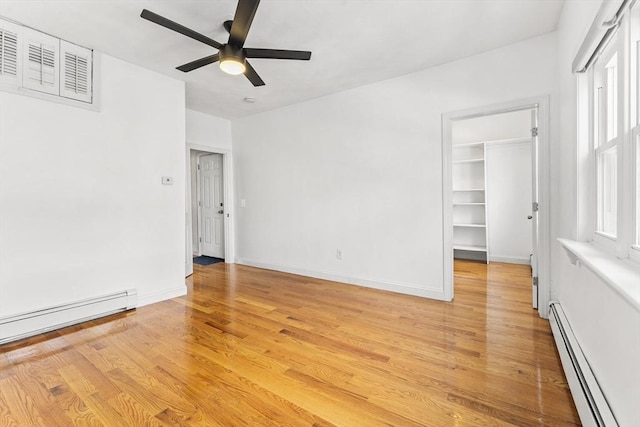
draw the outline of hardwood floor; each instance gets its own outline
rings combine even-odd
[[[103,425],[107,426],[178,425],[232,426],[289,425],[394,426],[573,425],[579,424],[548,325],[530,306],[529,267],[497,263],[485,264],[456,261],[455,302],[446,303],[236,265],[195,266],[195,273],[188,281],[189,295],[0,347],[0,425],[26,426]]]

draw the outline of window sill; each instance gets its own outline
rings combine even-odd
[[[636,308],[640,312],[640,265],[628,260],[622,260],[617,258],[612,254],[592,243],[586,242],[579,242],[561,238],[557,240],[563,246],[569,257],[572,264],[576,265],[578,261],[582,262],[586,266]]]

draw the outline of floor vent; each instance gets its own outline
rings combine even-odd
[[[553,334],[567,380],[569,384],[572,396],[583,426],[616,427],[618,424],[594,375],[570,326],[567,318],[560,304],[553,301],[550,305],[550,314],[549,318]]]
[[[0,318],[0,345],[9,342],[94,319],[135,308],[137,303],[137,292],[135,288],[111,294],[79,301],[26,313]]]

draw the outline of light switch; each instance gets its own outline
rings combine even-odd
[[[173,177],[163,176],[162,179],[162,184],[165,185],[173,185],[174,180]]]

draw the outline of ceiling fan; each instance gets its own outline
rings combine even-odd
[[[226,73],[235,75],[244,74],[254,86],[261,86],[266,85],[246,58],[256,58],[302,60],[310,60],[311,52],[307,51],[249,48],[245,48],[244,44],[260,1],[256,0],[239,0],[233,20],[225,21],[223,25],[230,35],[226,44],[220,43],[206,36],[148,10],[144,8],[140,16],[145,19],[218,49],[218,53],[204,57],[177,67],[179,71],[188,72],[219,61],[221,69]]]

